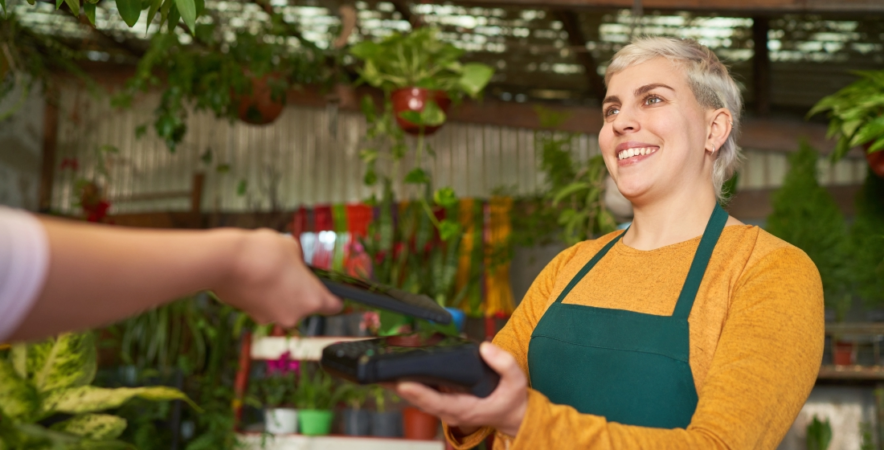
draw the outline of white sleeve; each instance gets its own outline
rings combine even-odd
[[[37,218],[26,212],[0,207],[0,343],[12,334],[31,309],[41,292],[48,271],[49,259],[49,248],[47,235],[42,225]]]

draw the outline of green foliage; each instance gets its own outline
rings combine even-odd
[[[301,371],[297,386],[295,397],[295,404],[298,409],[325,410],[330,410],[347,395],[348,388],[344,385],[336,383],[334,379],[318,366],[312,370],[305,366]]]
[[[850,231],[850,251],[851,265],[857,286],[857,292],[867,305],[876,306],[884,303],[884,179],[877,176],[869,170],[862,188],[856,200],[856,216]]]
[[[828,418],[824,421],[820,421],[818,417],[814,415],[813,419],[807,428],[806,446],[807,450],[825,450],[829,447],[832,437],[832,431]]]
[[[158,27],[166,24],[168,28],[173,29],[182,17],[191,32],[194,28],[194,24],[202,9],[199,5],[204,4],[199,0],[151,0],[150,5],[151,10],[155,12],[154,3],[157,8],[165,8],[166,13],[162,14]],[[131,28],[137,23],[142,9],[149,8],[139,0],[116,0],[116,7],[123,21]],[[94,16],[96,0],[56,0],[56,10],[63,4],[67,5],[72,15],[79,18],[81,11],[86,12],[91,23],[94,24]],[[153,22],[154,14],[149,14],[147,23],[148,27]],[[6,14],[6,2],[3,0],[0,5]],[[29,3],[33,5],[35,1],[29,0]]]
[[[826,305],[835,308],[840,321],[851,303],[849,288],[851,283],[851,272],[849,268],[849,260],[846,223],[835,201],[824,187],[818,185],[817,176],[818,152],[805,142],[802,142],[798,151],[789,155],[790,168],[781,188],[772,195],[773,213],[767,218],[767,231],[803,250],[813,261],[820,273],[822,279]]]
[[[96,374],[97,360],[94,335],[90,333],[66,334],[41,342],[14,345],[6,359],[0,359],[0,442],[6,443],[12,448],[48,448],[52,447],[71,448],[129,448],[124,442],[116,440],[126,427],[126,419],[97,412],[118,407],[133,397],[139,397],[154,401],[185,400],[198,409],[181,391],[163,387],[148,387],[128,389],[109,389],[90,386]],[[70,418],[55,424],[48,430],[37,423],[58,413],[72,414]]]
[[[340,399],[350,408],[355,410],[362,409],[370,393],[369,387],[349,382],[345,382],[341,387],[341,395]]]
[[[238,96],[252,94],[252,79],[271,75],[267,80],[272,99],[284,103],[287,92],[290,88],[308,83],[321,82],[327,78],[321,61],[323,56],[314,46],[303,45],[297,50],[286,44],[286,29],[280,18],[274,16],[265,29],[258,33],[238,32],[233,43],[227,44],[213,24],[195,25],[195,44],[183,45],[174,33],[158,33],[152,38],[150,48],[139,62],[135,75],[127,82],[126,89],[112,99],[116,107],[131,107],[134,95],[152,90],[158,85],[163,84],[160,103],[154,112],[153,128],[159,137],[163,139],[170,151],[174,152],[185,136],[189,106],[195,111],[211,111],[217,117],[232,120],[238,117]],[[193,4],[192,0],[174,0],[175,3],[186,2]],[[185,18],[188,22],[192,11],[188,10]],[[170,5],[173,0],[164,0]],[[173,4],[171,11],[177,10]]]
[[[295,403],[294,399],[296,395],[296,388],[298,380],[294,371],[282,374],[267,374],[261,378],[251,380],[249,384],[250,396],[250,404],[257,407],[278,407]]]
[[[838,143],[832,155],[832,162],[839,160],[853,147],[870,143],[869,153],[884,149],[884,71],[860,71],[856,72],[860,79],[835,93],[820,100],[808,113],[808,117],[827,111],[829,121],[828,138],[837,137]]]
[[[359,71],[362,81],[388,92],[398,88],[415,87],[446,91],[452,98],[458,99],[464,94],[474,98],[478,96],[490,80],[494,72],[492,68],[484,64],[459,62],[464,52],[451,44],[438,40],[438,30],[430,27],[424,27],[405,34],[394,33],[380,42],[364,41],[351,47],[350,53],[357,58],[364,61],[364,65]],[[444,120],[444,114],[440,117],[440,110],[430,113],[423,123],[427,125],[441,124]],[[419,118],[406,118],[408,120],[419,124]]]

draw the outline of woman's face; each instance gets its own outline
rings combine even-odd
[[[612,77],[602,107],[604,123],[599,135],[599,144],[608,169],[622,194],[636,205],[659,199],[669,193],[682,191],[686,193],[703,186],[711,189],[711,162],[706,160],[706,147],[709,117],[705,108],[698,103],[688,83],[687,77],[683,70],[665,58],[657,58],[632,66]]]

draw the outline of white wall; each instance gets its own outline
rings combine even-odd
[[[32,89],[20,110],[6,120],[0,122],[0,204],[34,211],[38,208],[44,113],[44,102],[39,89]],[[17,87],[0,102],[0,113],[7,111],[17,102],[22,92],[21,87]]]

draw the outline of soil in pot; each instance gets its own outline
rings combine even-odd
[[[246,95],[240,96],[237,100],[239,104],[238,109],[238,117],[244,122],[255,125],[263,125],[271,123],[277,119],[282,113],[285,104],[284,99],[274,99],[271,85],[275,82],[280,82],[284,77],[278,73],[268,73],[261,77],[252,77],[252,90],[251,95]]]
[[[352,409],[348,408],[343,411],[344,427],[344,432],[346,435],[357,436],[368,436],[371,432],[371,419],[369,411],[361,409]]]
[[[299,410],[298,420],[301,434],[308,435],[328,435],[330,431],[333,417],[333,411],[327,410]]]
[[[402,414],[398,411],[379,412],[374,411],[370,413],[371,419],[371,435],[378,437],[402,437]]]
[[[298,410],[291,408],[268,408],[264,410],[265,424],[265,432],[272,434],[289,434],[298,432]]]
[[[406,439],[425,440],[430,440],[435,439],[438,433],[439,419],[432,415],[413,407],[408,407],[403,410],[403,418],[404,434]]]
[[[443,91],[412,87],[413,88],[404,88],[393,91],[391,99],[393,104],[393,108],[397,123],[406,133],[413,135],[420,135],[421,126],[399,117],[401,112],[410,111],[419,112],[423,111],[429,99],[434,100],[441,110],[447,114],[451,101],[447,94]],[[439,129],[442,125],[424,127],[424,135],[427,136],[432,134]]]

